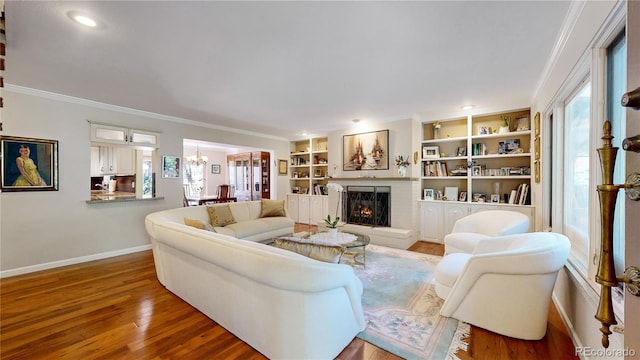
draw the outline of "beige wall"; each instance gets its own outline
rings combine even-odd
[[[165,200],[104,204],[85,204],[89,197],[88,182],[90,172],[89,131],[88,120],[161,132],[158,162],[162,155],[183,156],[183,138],[271,149],[280,157],[288,158],[288,140],[197,126],[196,122],[166,117],[18,87],[7,84],[3,94],[4,100],[3,119],[4,135],[59,140],[59,192],[3,192],[0,197],[0,275],[5,276],[135,251],[150,246],[144,227],[144,216],[155,211],[182,206],[182,192],[181,179],[156,178],[157,196],[163,196]],[[276,198],[285,199],[289,182],[283,177],[276,177]]]

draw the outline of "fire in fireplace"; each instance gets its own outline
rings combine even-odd
[[[379,227],[390,227],[390,221],[391,187],[387,186],[348,186],[344,195],[344,203],[343,213],[345,222],[351,224],[367,225]]]

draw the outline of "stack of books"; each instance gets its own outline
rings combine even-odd
[[[449,175],[446,163],[442,163],[439,161],[429,161],[424,164],[424,175],[422,175],[426,177],[433,176],[447,176]]]
[[[529,184],[525,183],[521,183],[516,189],[512,190],[509,199],[509,204],[527,205],[530,204],[529,189]]]

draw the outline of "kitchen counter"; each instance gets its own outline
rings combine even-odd
[[[111,192],[107,192],[100,190],[91,190],[91,199],[85,202],[89,204],[100,203],[122,202],[131,201],[138,201],[159,200],[164,199],[164,197],[144,198],[136,198],[135,193],[131,192],[123,192],[119,191]]]

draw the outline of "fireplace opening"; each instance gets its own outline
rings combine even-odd
[[[350,224],[367,225],[379,227],[390,227],[390,212],[391,198],[390,200],[391,187],[387,186],[348,186],[344,195],[344,203],[343,213],[345,222]]]

